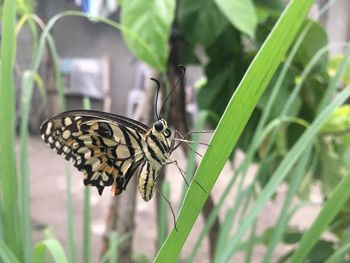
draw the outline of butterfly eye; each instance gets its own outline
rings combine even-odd
[[[158,132],[162,131],[164,127],[162,122],[160,121],[158,121],[154,123],[154,127]]]
[[[166,138],[169,138],[171,135],[171,130],[167,128],[163,133]]]

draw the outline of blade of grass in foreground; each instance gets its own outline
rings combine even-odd
[[[19,173],[20,183],[19,181],[20,191],[21,223],[22,227],[21,232],[21,236],[23,252],[23,262],[31,262],[32,244],[31,206],[30,201],[30,185],[29,162],[28,137],[29,135],[28,127],[30,110],[30,104],[33,92],[33,86],[31,84],[35,78],[37,85],[42,92],[44,89],[40,76],[29,71],[25,71],[22,76],[21,93],[21,106],[20,104],[21,111],[20,134],[20,161]]]
[[[21,255],[22,253],[20,235],[21,228],[20,219],[20,213],[18,203],[18,183],[16,171],[15,151],[15,92],[13,78],[13,71],[16,45],[15,36],[16,1],[5,0],[3,7],[1,48],[0,90],[0,103],[1,107],[0,114],[0,152],[1,182],[0,188],[1,196],[1,202],[4,218],[2,217],[4,240],[11,251],[22,261]]]
[[[313,1],[311,0],[303,1],[291,1],[257,55],[229,103],[219,123],[208,148],[198,169],[187,194],[177,220],[178,232],[172,231],[156,257],[154,262],[175,262],[191,229],[203,206],[216,180],[238,139],[253,110],[280,63],[287,51],[300,27]],[[196,181],[207,190],[204,192],[194,181]]]
[[[350,197],[350,190],[349,192],[350,184],[350,171],[338,184],[329,198],[324,205],[322,209],[316,219],[312,225],[304,235],[299,243],[298,247],[291,257],[291,263],[304,262],[305,258],[310,251],[317,242],[323,232],[331,222],[344,206],[346,202]],[[350,89],[348,86],[347,89]]]
[[[5,263],[9,262],[14,263],[20,263],[20,262],[12,252],[6,245],[2,239],[0,239],[0,262],[5,262]]]
[[[59,242],[55,239],[53,238],[49,238],[44,240],[37,243],[34,248],[32,261],[36,263],[42,263],[47,262],[45,259],[46,250],[49,251],[55,263],[68,263],[68,261],[64,252],[63,248]]]

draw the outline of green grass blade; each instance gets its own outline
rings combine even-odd
[[[90,198],[91,192],[89,187],[84,188],[84,199],[83,220],[83,263],[87,263],[91,262],[91,215]]]
[[[7,263],[20,263],[19,259],[14,255],[10,248],[6,245],[2,239],[0,239],[0,262]]]
[[[178,256],[187,237],[206,200],[208,195],[225,163],[232,151],[242,131],[258,101],[281,61],[284,57],[287,51],[300,27],[313,1],[311,0],[303,1],[291,1],[257,55],[230,101],[219,123],[208,148],[199,167],[198,168],[194,179],[207,190],[204,192],[197,184],[192,182],[186,196],[177,220],[178,232],[173,230],[170,234],[155,258],[155,262],[174,262]]]
[[[21,260],[22,250],[21,246],[20,233],[21,229],[20,220],[18,189],[18,182],[16,170],[15,147],[15,92],[13,74],[16,45],[15,32],[16,6],[16,1],[5,0],[3,7],[1,49],[0,89],[0,103],[1,107],[0,114],[0,156],[1,178],[1,200],[4,218],[2,218],[3,225],[2,227],[4,236],[4,240],[13,253]]]
[[[118,261],[118,246],[131,237],[131,235],[130,234],[126,234],[122,236],[119,237],[117,233],[114,230],[113,232],[109,234],[109,247],[107,251],[100,260],[100,263],[108,263],[106,262],[117,263]]]
[[[288,226],[288,220],[290,219],[289,215],[288,210],[291,206],[293,201],[299,185],[301,182],[306,172],[306,167],[308,163],[310,156],[310,148],[308,149],[296,165],[295,171],[292,176],[288,186],[288,191],[282,206],[279,217],[275,225],[273,233],[268,245],[267,250],[263,259],[262,263],[267,263],[272,262],[273,251],[281,240],[285,231]]]
[[[346,261],[343,261],[343,258],[346,254],[350,252],[350,243],[346,243],[348,244],[345,244],[336,250],[325,262],[326,263],[344,262]]]
[[[30,108],[30,104],[33,92],[33,85],[31,85],[34,79],[40,88],[43,89],[43,84],[39,76],[33,73],[34,72],[25,71],[22,77],[21,92],[21,112],[20,135],[20,165],[19,169],[20,177],[20,181],[19,183],[20,189],[21,226],[22,224],[21,236],[23,252],[23,262],[31,262],[32,240],[32,235],[30,193],[30,179],[29,171],[28,132],[28,127]]]
[[[319,241],[321,234],[325,231],[327,227],[341,210],[350,197],[350,171],[338,184],[324,205],[313,224],[303,236],[291,258],[290,262],[293,263],[303,262],[305,258],[311,250],[315,244]],[[350,87],[347,87],[347,91],[349,91]]]
[[[185,175],[186,175],[186,179],[189,183],[192,179],[196,168],[196,155],[195,151],[197,151],[198,147],[198,143],[192,143],[191,147],[194,151],[191,150],[188,153]],[[208,112],[206,111],[201,111],[196,118],[196,120],[194,124],[194,131],[202,131],[205,124],[205,122],[208,116]],[[183,182],[182,192],[181,195],[180,200],[182,204],[182,202],[188,189],[186,182]],[[199,142],[200,140],[200,133],[195,133],[191,136],[191,140],[194,141]]]
[[[343,104],[350,95],[350,86],[343,91],[323,110],[309,127],[302,135],[287,154],[271,177],[264,189],[259,195],[254,205],[232,238],[229,240],[226,252],[221,255],[217,262],[226,262],[235,250],[240,240],[248,229],[260,211],[266,204],[271,197],[275,192],[278,186],[286,176],[300,156],[310,143],[312,143],[319,130],[336,108]]]
[[[157,245],[158,249],[159,249],[165,240],[168,234],[168,214],[169,216],[168,210],[169,206],[166,200],[160,196],[159,216],[158,233],[158,243]],[[169,201],[170,197],[170,186],[168,181],[164,180],[162,185],[161,188],[161,192]]]
[[[74,216],[73,200],[71,190],[71,174],[70,167],[67,163],[66,166],[66,173],[65,171],[66,177],[66,188],[67,186],[66,192],[67,214],[67,234],[68,242],[67,240],[68,246],[68,258],[70,263],[74,263],[77,262],[76,249],[76,243],[74,237]]]
[[[55,263],[67,263],[69,262],[60,243],[55,239],[54,238],[50,238],[39,242],[35,245],[33,252],[32,261],[36,263],[42,263],[47,262],[45,259],[46,251],[50,252],[50,254],[53,259]]]
[[[90,199],[91,191],[90,187],[85,187],[84,191],[84,195],[83,216],[83,262],[86,263],[90,263],[91,261],[91,210]],[[83,108],[86,109],[90,109],[91,107],[91,102],[89,98],[85,96],[84,95],[83,102]]]
[[[329,82],[329,84],[325,93],[322,98],[322,100],[318,107],[318,112],[322,110],[331,100],[335,92],[338,85],[342,79],[343,76],[346,72],[350,59],[350,44],[348,44],[348,46],[343,58],[339,66],[335,75]]]

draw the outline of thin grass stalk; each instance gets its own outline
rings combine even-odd
[[[31,210],[30,197],[30,182],[28,152],[28,125],[29,119],[30,105],[31,99],[33,92],[32,86],[29,85],[33,81],[34,75],[27,71],[23,74],[22,78],[21,93],[21,112],[20,135],[20,165],[19,169],[20,177],[20,188],[21,210],[22,238],[21,236],[23,251],[23,262],[31,262],[32,242]]]
[[[76,249],[76,244],[74,236],[74,214],[73,201],[71,189],[72,185],[71,180],[71,172],[69,164],[65,164],[66,187],[66,195],[67,217],[67,239],[68,247],[67,245],[68,253],[68,261],[72,263],[73,263],[77,262]]]
[[[289,182],[288,189],[287,193],[285,198],[276,224],[275,225],[273,233],[262,262],[267,263],[272,262],[273,253],[278,244],[282,239],[284,231],[288,225],[288,220],[290,219],[290,215],[288,211],[291,206],[297,190],[306,172],[307,165],[310,157],[311,151],[311,147],[305,151],[305,152],[299,160],[299,161],[296,165],[295,171],[291,177],[291,181]]]
[[[326,91],[322,98],[321,103],[318,105],[317,112],[321,111],[331,100],[335,92],[337,87],[342,80],[342,78],[346,72],[347,71],[347,67],[349,63],[350,59],[350,44],[348,44],[347,47],[345,54],[334,76],[330,80]]]
[[[249,263],[253,262],[252,259],[254,251],[254,245],[256,244],[257,240],[256,232],[257,224],[257,220],[255,220],[252,226],[250,236],[249,236],[247,248],[245,254],[245,263]]]
[[[226,212],[224,219],[221,225],[215,250],[215,255],[221,253],[221,251],[224,247],[227,241],[227,238],[232,225],[232,223],[234,220],[234,218],[238,211],[240,206],[240,202],[235,202],[233,206]],[[236,196],[235,200],[241,200],[246,197],[247,194],[249,189],[244,190],[246,191],[242,191]]]
[[[350,85],[345,90],[340,93],[317,117],[307,130],[300,137],[283,159],[271,177],[271,178],[255,202],[255,203],[234,235],[229,241],[226,250],[216,262],[226,262],[236,250],[239,242],[254,220],[263,207],[267,204],[268,201],[275,192],[278,186],[286,176],[300,156],[314,139],[319,130],[324,124],[335,109],[344,103],[350,95]]]
[[[168,234],[168,209],[169,205],[168,204],[164,198],[160,199],[159,211],[159,215],[158,234],[158,245],[157,243],[158,250],[164,242]],[[164,180],[161,189],[162,194],[169,200],[170,200],[170,186],[168,181]]]
[[[331,194],[323,206],[317,217],[312,225],[304,234],[296,249],[291,257],[290,262],[293,263],[303,262],[308,254],[314,246],[319,240],[323,232],[341,210],[350,197],[350,172],[345,176],[343,177]],[[350,86],[348,86],[346,91],[350,91]]]
[[[339,248],[337,248],[334,252],[325,262],[326,263],[333,263],[337,262],[340,263],[345,262],[344,256],[348,253],[350,252],[350,243],[347,243],[345,244]]]
[[[20,188],[21,210],[22,217],[21,218],[21,223],[23,228],[21,232],[22,236],[23,258],[23,262],[31,262],[32,244],[32,227],[31,223],[30,182],[28,151],[28,126],[31,100],[34,88],[32,84],[35,79],[41,92],[44,90],[43,84],[41,79],[35,72],[27,71],[22,75],[21,96],[21,102],[20,106],[21,110],[20,135]],[[38,34],[35,22],[37,21],[29,14],[25,14],[16,25],[16,35],[18,36],[25,23],[28,22],[33,36],[33,44],[32,61],[34,61],[36,54],[38,44],[37,43],[37,36]]]
[[[194,262],[196,256],[199,251],[199,249],[205,237],[209,232],[215,221],[219,213],[219,211],[231,190],[235,183],[238,177],[239,173],[235,173],[230,180],[225,189],[223,193],[220,197],[217,203],[214,208],[211,212],[204,226],[199,235],[195,244],[192,249],[191,253],[186,260],[188,262]]]
[[[241,206],[243,210],[246,208],[250,200],[253,185],[250,185],[248,188],[244,189],[243,187],[239,190],[237,195],[234,200],[239,200],[239,202],[234,202],[232,206],[227,212],[225,215],[224,220],[221,226],[215,251],[215,257],[221,253],[227,243],[230,231],[232,227],[232,225],[235,220],[236,216],[238,213]],[[244,214],[244,211],[241,211],[241,215]],[[241,220],[237,220],[238,223]]]
[[[83,258],[83,262],[86,263],[90,263],[91,261],[91,208],[90,201],[91,191],[90,187],[85,187],[84,191],[83,212],[83,252],[82,250]],[[86,111],[87,110],[91,108],[91,102],[89,98],[89,97],[84,96],[83,99],[83,107]]]
[[[191,181],[196,168],[196,153],[193,151],[197,151],[199,145],[198,143],[194,143],[190,145],[193,150],[189,150],[188,154],[186,166],[186,170],[185,172],[187,181]],[[205,122],[208,117],[208,112],[206,111],[201,111],[196,118],[196,120],[194,124],[194,130],[196,131],[202,131],[205,124]],[[183,182],[182,192],[180,198],[180,202],[181,204],[183,200],[188,189],[186,182]],[[199,133],[195,133],[191,136],[191,140],[194,141],[199,142],[200,138],[200,134]]]
[[[121,236],[118,235],[117,232],[113,231],[109,234],[108,239],[110,240],[108,241],[109,247],[105,254],[103,256],[100,261],[100,263],[105,263],[109,262],[111,263],[115,263],[119,262],[118,257],[119,259],[118,250],[119,252],[118,246],[119,246],[125,241],[131,237],[131,234],[128,234]]]
[[[1,195],[1,202],[4,218],[2,218],[4,239],[9,248],[22,262],[22,256],[21,237],[20,233],[22,226],[20,222],[20,203],[18,189],[18,182],[16,170],[15,145],[15,92],[13,76],[13,72],[16,47],[15,31],[16,11],[16,1],[5,0],[3,7],[2,28],[1,51],[0,86],[0,104],[2,109],[0,111],[0,120],[1,124],[0,133],[0,149]]]

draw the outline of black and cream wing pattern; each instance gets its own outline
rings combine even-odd
[[[55,116],[45,121],[41,126],[40,130],[43,140],[55,151],[59,154],[64,156],[66,160],[70,160],[76,168],[84,174],[84,184],[95,186],[101,196],[105,186],[112,186],[112,193],[115,195],[120,194],[126,187],[130,179],[140,165],[146,163],[146,155],[144,151],[146,144],[145,136],[151,129],[150,127],[134,120],[121,116],[103,112],[79,110],[65,112]]]

